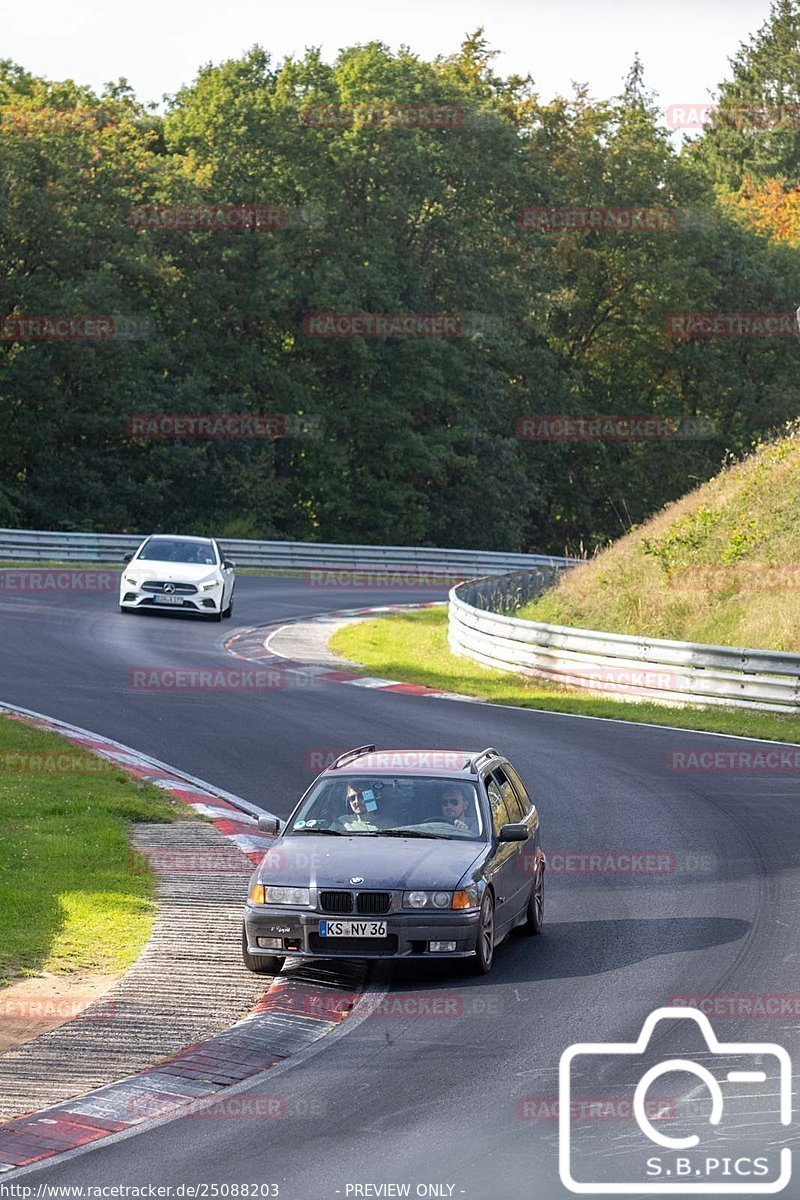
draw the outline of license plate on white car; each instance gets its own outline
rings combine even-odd
[[[332,921],[320,921],[319,934],[323,937],[385,938],[387,934],[387,923],[383,921],[368,921],[334,920]]]
[[[183,605],[184,601],[183,596],[158,594],[154,596],[154,601],[160,604]]]

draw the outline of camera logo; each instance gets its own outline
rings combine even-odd
[[[736,1194],[750,1196],[776,1193],[784,1189],[791,1179],[792,1156],[790,1148],[775,1149],[775,1136],[764,1138],[768,1117],[786,1127],[791,1121],[791,1061],[785,1048],[772,1043],[719,1043],[706,1015],[693,1008],[661,1008],[647,1016],[637,1041],[629,1043],[583,1043],[571,1045],[561,1056],[559,1071],[559,1170],[562,1183],[571,1192],[581,1194]],[[633,1087],[633,1116],[643,1138],[623,1148],[612,1170],[607,1148],[574,1141],[572,1126],[576,1085],[594,1087],[611,1076]],[[669,1130],[654,1127],[647,1110],[647,1092],[667,1074],[680,1081],[687,1102],[678,1125],[686,1128],[683,1137],[673,1121]],[[697,1052],[694,1057],[666,1057],[655,1048],[674,1043],[675,1021],[691,1022],[683,1027],[689,1043]],[[745,1127],[761,1132],[763,1151],[749,1154],[744,1144]],[[583,1163],[602,1179],[584,1179]],[[609,1172],[626,1178],[608,1178]],[[659,1037],[652,1037],[659,1024]],[[701,1056],[709,1065],[696,1061]]]

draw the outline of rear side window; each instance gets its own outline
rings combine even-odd
[[[518,823],[524,820],[525,813],[507,774],[502,768],[496,768],[492,773],[492,778],[496,783],[505,804],[509,822]]]
[[[523,811],[523,816],[526,816],[532,807],[533,803],[517,772],[509,765],[504,769],[509,778],[519,800]]]
[[[487,792],[491,809],[494,834],[498,836],[502,826],[514,819],[509,817],[505,801],[498,785],[492,775],[487,780]]]

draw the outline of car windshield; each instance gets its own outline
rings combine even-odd
[[[193,564],[215,565],[217,560],[212,542],[195,542],[183,539],[151,538],[142,548],[136,558],[144,560]]]
[[[481,840],[485,837],[483,820],[475,783],[443,778],[404,776],[353,776],[337,778],[326,776],[313,787],[286,828],[285,834],[343,833],[354,836],[414,837]]]

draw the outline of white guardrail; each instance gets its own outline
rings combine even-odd
[[[542,568],[549,576],[579,560],[543,555],[425,547],[378,546],[218,538],[223,553],[242,567],[259,567],[275,569],[371,572],[402,572],[419,575],[422,584],[428,575],[435,582],[446,583],[465,576],[500,574],[514,570]],[[52,561],[120,564],[124,554],[135,550],[147,535],[0,529],[0,561],[7,563]]]
[[[678,705],[718,705],[800,713],[800,654],[679,642],[537,623],[509,615],[520,605],[539,594],[550,581],[542,571],[526,571],[505,576],[471,580],[453,587],[449,595],[449,643],[453,653],[471,658],[487,666],[525,676],[543,676],[569,687],[579,687],[593,693]]]

